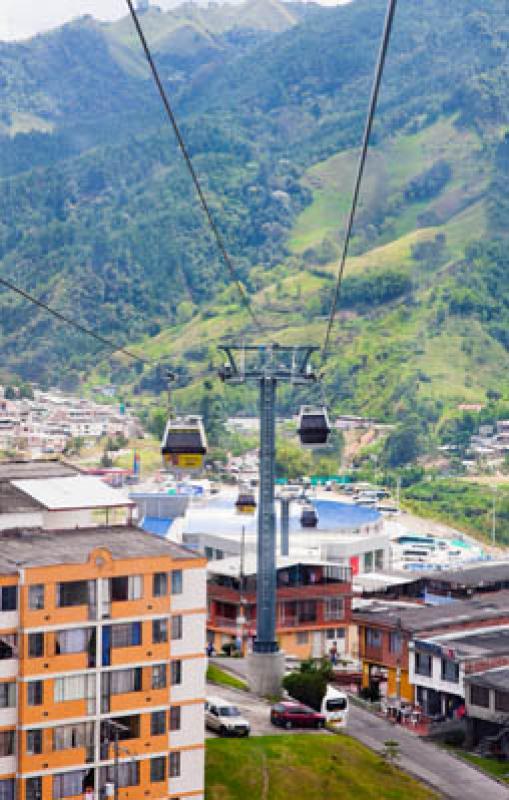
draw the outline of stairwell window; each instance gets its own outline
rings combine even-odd
[[[27,702],[29,706],[37,706],[42,705],[43,701],[43,681],[38,680],[28,682],[27,687]]]
[[[28,635],[28,654],[30,658],[36,658],[44,656],[44,633],[33,633]]]
[[[169,727],[170,731],[177,731],[181,729],[181,706],[171,706],[169,714]]]
[[[31,585],[29,588],[29,606],[30,610],[40,610],[44,609],[44,585],[40,584],[35,585]]]
[[[182,570],[173,570],[171,574],[171,594],[173,595],[182,594],[183,590],[183,574]]]
[[[182,662],[179,660],[175,660],[171,662],[170,669],[170,681],[172,686],[176,685],[180,685],[182,682]]]
[[[171,640],[178,640],[182,639],[183,635],[183,619],[181,615],[174,615],[171,619]]]
[[[180,777],[181,773],[181,755],[179,751],[170,753],[169,758],[169,777],[172,778]]]
[[[161,664],[159,665],[154,665],[152,668],[152,689],[161,689],[165,688],[167,684],[166,671],[166,664]]]
[[[167,573],[163,572],[161,573],[155,573],[153,576],[153,596],[158,597],[165,596],[168,591],[168,578]]]

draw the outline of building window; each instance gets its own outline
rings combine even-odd
[[[142,669],[140,667],[118,670],[102,673],[102,691],[103,695],[115,695],[141,691],[142,689]]]
[[[25,789],[26,789],[25,794],[26,800],[41,800],[42,796],[42,777],[38,776],[38,777],[29,778],[26,780]],[[3,796],[0,790],[0,800],[4,800]]]
[[[32,610],[40,610],[44,609],[44,585],[40,584],[29,586],[29,608]]]
[[[344,602],[342,598],[330,598],[325,601],[325,621],[337,620],[342,619],[344,615]]]
[[[366,552],[364,555],[364,572],[368,573],[373,571],[373,560],[374,562],[373,556],[373,552]]]
[[[27,687],[27,701],[29,706],[37,706],[42,705],[43,699],[43,682],[39,680],[28,682]]]
[[[170,669],[171,685],[180,685],[182,682],[182,662],[179,660],[173,660],[170,665]]]
[[[138,575],[132,576],[113,577],[110,582],[110,598],[112,602],[115,602],[140,599],[143,595],[143,585],[142,576]]]
[[[0,758],[10,756],[14,754],[15,730],[10,730],[8,731],[0,731]]]
[[[441,676],[442,680],[454,683],[459,683],[459,666],[460,665],[449,659],[441,659]]]
[[[28,635],[28,654],[30,658],[44,657],[44,633],[33,633]]]
[[[383,571],[384,569],[384,550],[382,549],[377,549],[375,552],[375,571]]]
[[[169,714],[169,727],[170,731],[176,731],[181,729],[181,706],[171,706]]]
[[[56,678],[54,681],[54,702],[66,702],[85,699],[93,699],[95,696],[95,674],[82,674]]]
[[[142,644],[141,629],[141,622],[136,622],[134,623],[125,623],[111,626],[111,646],[115,648],[138,646]]]
[[[17,657],[17,634],[0,634],[0,660],[12,659]]]
[[[428,654],[422,653],[418,651],[415,654],[415,673],[427,677],[431,677],[432,673],[432,656]]]
[[[153,576],[153,596],[158,597],[165,596],[168,590],[168,586],[167,573],[163,572],[161,573],[155,573]]]
[[[166,731],[166,711],[156,711],[151,714],[151,736],[163,735]]]
[[[58,751],[90,747],[94,745],[94,723],[89,722],[87,723],[81,723],[57,726],[53,731],[53,750]]]
[[[171,640],[178,640],[182,639],[183,633],[183,619],[181,615],[174,615],[171,619]]]
[[[309,641],[309,634],[306,630],[305,632],[297,632],[296,635],[296,641],[297,645],[307,645]]]
[[[152,621],[152,640],[154,644],[168,642],[167,619],[158,619]]]
[[[160,664],[152,666],[152,689],[162,689],[166,687],[166,664]]]
[[[93,628],[74,628],[61,631],[57,631],[55,635],[55,655],[87,652],[94,632]]]
[[[394,654],[401,654],[402,650],[402,637],[400,631],[392,631],[389,635],[389,651]]]
[[[26,750],[27,754],[33,755],[37,755],[42,753],[42,729],[34,729],[26,731]]]
[[[368,627],[365,632],[366,640],[366,646],[372,648],[377,649],[381,648],[382,644],[382,632],[377,629]]]
[[[182,570],[173,570],[171,574],[171,594],[173,595],[182,594],[183,590],[183,574]]]
[[[53,777],[53,800],[60,800],[67,797],[82,796],[84,792],[84,781],[87,775],[87,770],[81,770],[55,775]]]
[[[479,685],[471,684],[470,687],[470,700],[471,704],[480,707],[485,708],[489,708],[490,702],[490,693],[488,688]]]
[[[0,594],[0,611],[6,612],[11,611],[15,611],[17,608],[17,586],[5,586],[1,587]]]
[[[89,601],[89,581],[70,581],[57,584],[56,598],[58,607],[70,607],[84,605],[88,605]]]
[[[162,757],[158,757],[150,759],[150,779],[152,783],[165,781],[166,775],[166,760],[164,756]]]
[[[181,773],[181,756],[180,752],[172,752],[169,756],[169,777],[172,778],[180,777]]]
[[[500,711],[505,713],[509,713],[509,692],[505,691],[495,690],[495,710]]]
[[[132,762],[121,763],[118,768],[118,783],[119,787],[138,786],[140,783],[139,761]],[[107,767],[102,767],[100,771],[100,778],[101,788],[104,788],[106,783],[115,783],[115,767],[112,765]]]
[[[16,706],[16,682],[7,682],[5,683],[0,683],[0,709],[5,708],[11,708]]]

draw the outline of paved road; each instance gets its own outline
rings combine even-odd
[[[451,800],[509,800],[509,790],[445,751],[421,739],[413,733],[399,726],[390,723],[361,708],[351,705],[347,733],[375,751],[382,752],[386,739],[398,740],[400,753],[399,765],[404,769],[432,787],[441,795]],[[209,684],[206,691],[210,695],[218,695],[235,704],[246,718],[250,721],[252,735],[282,734],[289,732],[269,724],[269,704],[253,695],[246,694]],[[216,736],[208,731],[207,736]],[[299,733],[310,733],[308,729]]]

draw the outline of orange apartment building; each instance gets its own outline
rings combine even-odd
[[[339,653],[349,653],[348,633],[351,615],[351,572],[349,568],[332,563],[287,557],[277,557],[277,568],[276,633],[280,648],[288,654],[302,659],[326,656],[335,642]],[[207,620],[207,637],[218,653],[224,645],[240,637],[245,651],[256,632],[256,588],[257,574],[255,554],[249,554],[245,560],[242,580],[240,576],[241,566],[237,556],[208,563],[207,572],[208,615]]]
[[[0,800],[74,800],[109,796],[118,774],[119,800],[154,800],[161,798],[204,798],[204,732],[206,583],[205,560],[180,546],[127,525],[61,531],[9,531],[0,535]],[[120,725],[119,766],[115,773],[112,722]]]

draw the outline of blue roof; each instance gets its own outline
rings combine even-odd
[[[150,516],[145,516],[141,524],[144,531],[165,537],[168,533],[173,521],[171,518],[162,518]]]

